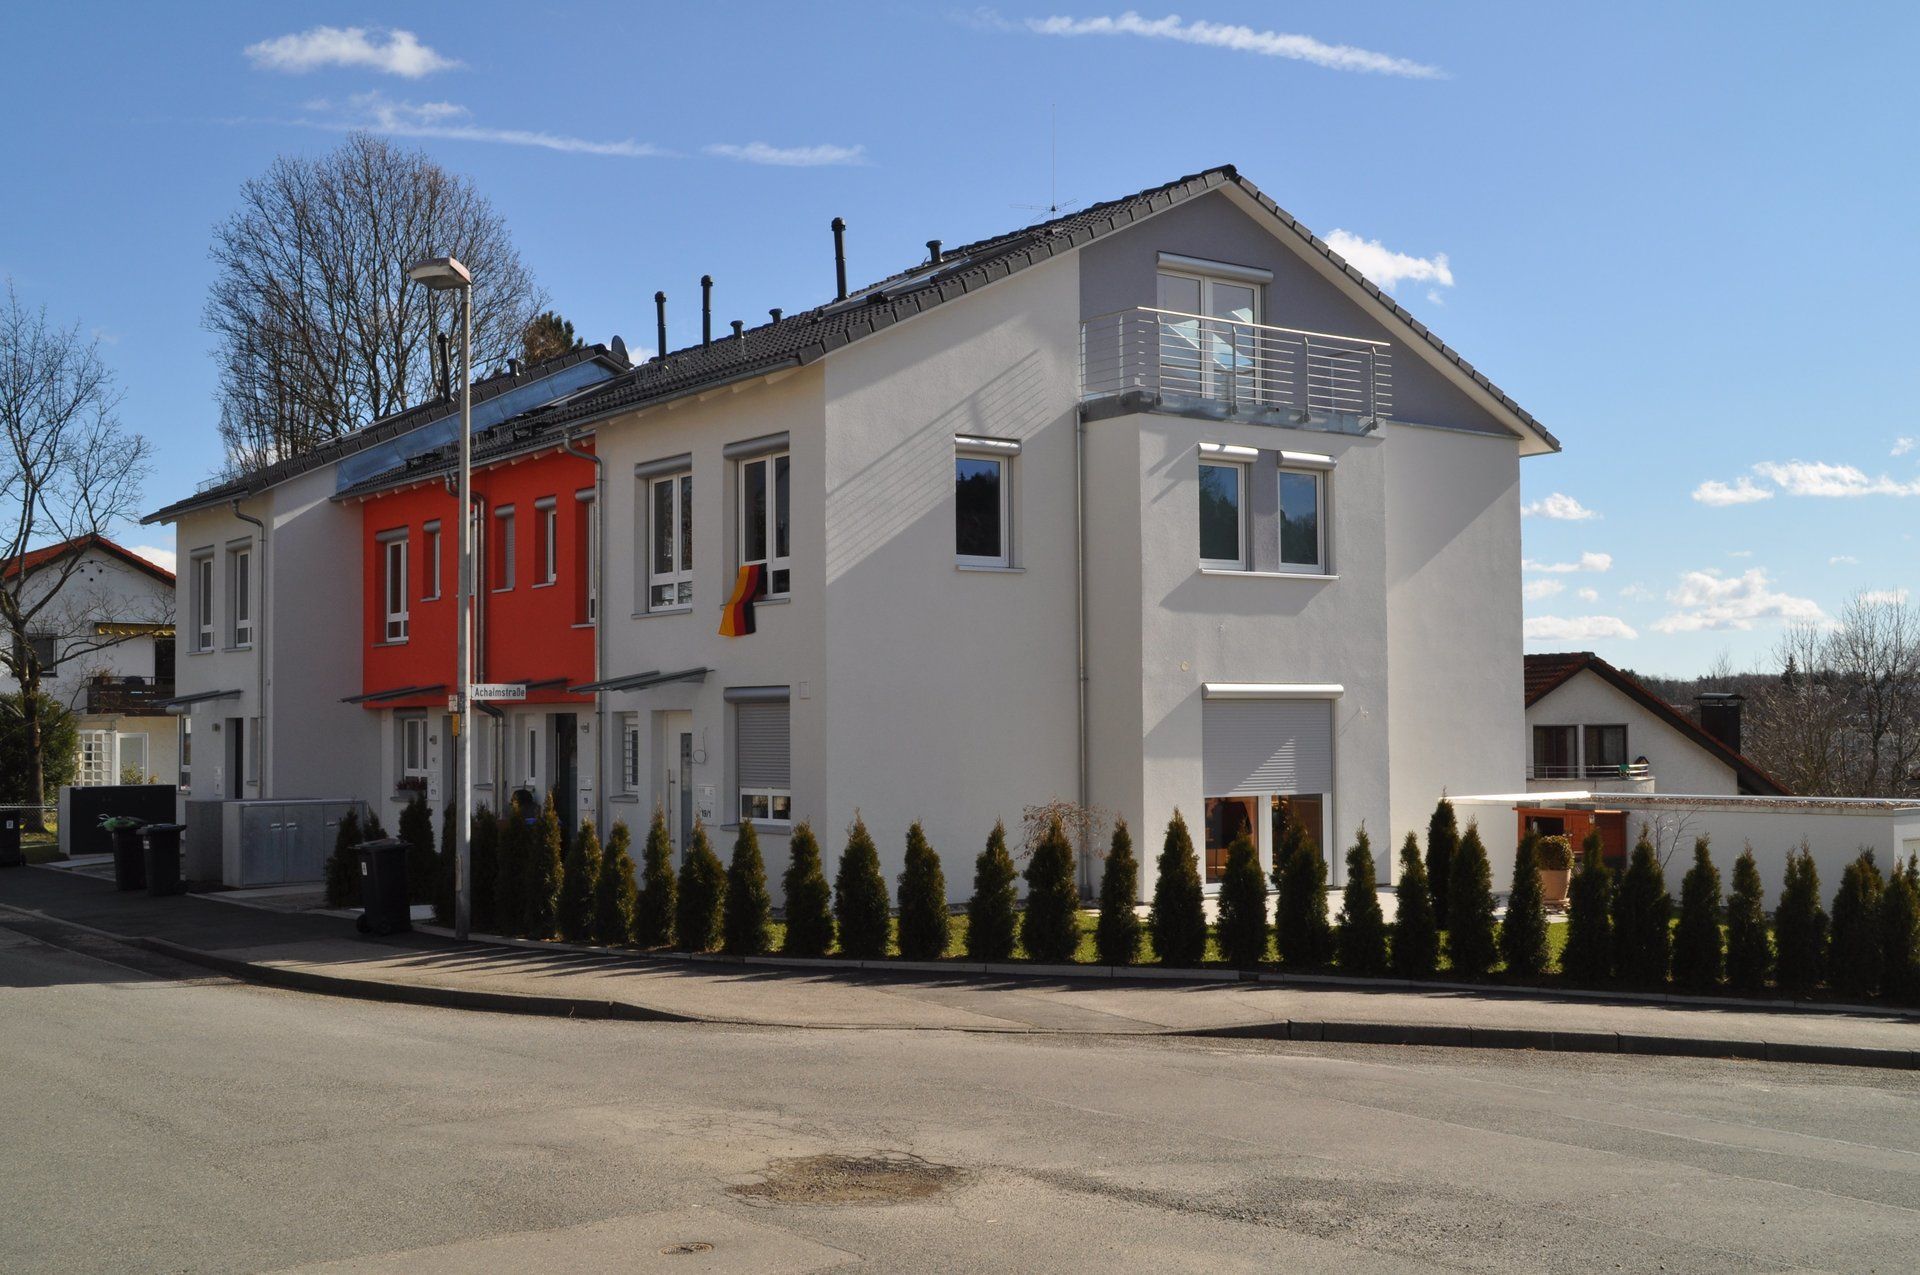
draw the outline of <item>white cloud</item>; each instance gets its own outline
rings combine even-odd
[[[1610,554],[1589,551],[1581,554],[1578,562],[1567,562],[1549,563],[1528,559],[1522,562],[1523,570],[1551,574],[1567,574],[1579,572],[1603,573],[1611,569],[1612,559]]]
[[[1639,601],[1650,600],[1655,596],[1652,590],[1641,583],[1636,582],[1620,588],[1619,596],[1625,599]]]
[[[1728,556],[1732,558],[1741,559],[1750,558],[1754,556],[1754,551],[1750,549],[1728,551]]]
[[[129,546],[129,551],[171,572],[176,570],[176,552],[170,548],[146,545]]]
[[[1590,603],[1597,603],[1600,598],[1599,590],[1589,587],[1585,587],[1577,590],[1577,596],[1583,601]]]
[[[1725,507],[1773,499],[1773,492],[1757,486],[1750,478],[1741,477],[1731,486],[1717,480],[1709,480],[1700,484],[1691,495],[1695,501],[1713,507]]]
[[[1527,582],[1523,587],[1523,596],[1528,600],[1540,600],[1561,593],[1565,588],[1564,583],[1556,579],[1545,578]]]
[[[1799,496],[1846,498],[1874,495],[1920,496],[1920,481],[1902,482],[1883,475],[1873,479],[1854,466],[1793,460],[1785,462],[1762,462],[1753,466],[1754,471],[1776,483],[1787,494]]]
[[[863,165],[868,163],[863,145],[846,146],[831,144],[789,147],[775,147],[759,140],[745,144],[716,143],[703,148],[707,154],[761,165],[803,167],[846,165]]]
[[[1901,436],[1895,440],[1890,452],[1891,457],[1899,457],[1907,454],[1915,450],[1916,446],[1920,446],[1920,441],[1912,436]]]
[[[1447,255],[1441,252],[1429,258],[1418,257],[1386,248],[1379,240],[1368,240],[1343,229],[1335,229],[1326,238],[1327,245],[1362,274],[1383,289],[1391,291],[1401,282],[1408,280],[1451,288],[1455,282]]]
[[[338,111],[328,101],[309,102],[306,107],[316,115],[296,122],[312,127],[336,131],[363,130],[394,136],[468,141],[539,148],[565,153],[634,158],[671,156],[672,152],[632,139],[613,141],[593,140],[535,130],[486,127],[469,122],[472,113],[464,106],[444,101],[418,103],[389,99],[377,91],[355,95]]]
[[[1028,19],[1022,24],[1026,30],[1042,35],[1068,37],[1124,35],[1171,41],[1307,62],[1330,69],[1426,79],[1446,78],[1441,69],[1404,58],[1352,46],[1328,44],[1309,36],[1199,20],[1187,22],[1175,15],[1150,20],[1131,10],[1116,16],[1074,17],[1056,16]],[[1009,26],[990,10],[976,16],[983,25]]]
[[[1827,624],[1830,619],[1815,601],[1775,591],[1765,569],[1756,567],[1732,578],[1712,569],[1684,573],[1679,586],[1667,593],[1667,600],[1675,609],[1652,625],[1657,631],[1665,633],[1753,629],[1757,621]]]
[[[1443,296],[1435,289],[1429,289],[1426,294],[1426,299],[1432,304],[1436,306],[1444,306],[1445,302]]]
[[[1859,596],[1859,601],[1869,605],[1902,604],[1908,602],[1909,592],[1905,587],[1885,590],[1871,590],[1862,592]]]
[[[1523,630],[1526,641],[1543,642],[1583,642],[1601,639],[1637,639],[1638,632],[1618,617],[1599,615],[1574,617],[1536,617],[1525,620]]]
[[[1860,561],[1856,556],[1849,554],[1842,554],[1829,557],[1829,565],[1857,565]]]
[[[1578,499],[1556,491],[1543,499],[1524,505],[1521,511],[1523,516],[1536,516],[1565,521],[1583,521],[1600,518],[1600,514],[1582,505]]]
[[[302,74],[323,67],[365,68],[408,78],[416,78],[462,65],[425,45],[410,31],[374,28],[317,26],[301,33],[285,35],[246,46],[244,53],[256,68]]]

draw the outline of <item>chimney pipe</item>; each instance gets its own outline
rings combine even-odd
[[[771,321],[776,324],[781,321],[783,312],[781,308],[776,307],[769,310]]]
[[[1701,728],[1736,754],[1742,750],[1742,708],[1745,697],[1735,692],[1709,692],[1696,695],[1695,700],[1697,718]]]
[[[845,300],[848,295],[844,241],[846,222],[841,218],[836,216],[831,223],[831,229],[834,236],[837,300]]]
[[[933,239],[926,242],[929,253],[930,263],[934,265],[940,264],[942,259],[942,242],[938,239]]]
[[[654,297],[656,313],[658,358],[664,360],[667,354],[666,294],[662,291],[656,291]]]
[[[509,357],[507,361],[508,366],[508,370],[510,377],[517,378],[520,371],[520,360],[517,358]]]
[[[744,342],[744,322],[736,319],[731,322],[734,337],[737,341]]]
[[[702,346],[711,344],[711,297],[713,282],[711,275],[703,275],[700,280],[702,292]]]
[[[441,391],[443,401],[452,401],[451,386],[450,339],[447,333],[438,333],[437,337],[439,352],[439,368]]]

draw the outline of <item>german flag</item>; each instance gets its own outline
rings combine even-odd
[[[756,563],[740,567],[734,591],[724,606],[722,618],[718,631],[719,635],[731,637],[751,634],[756,631],[754,603],[765,591],[765,564]]]

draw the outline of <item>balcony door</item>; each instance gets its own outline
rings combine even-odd
[[[1157,306],[1163,313],[1160,331],[1160,373],[1162,394],[1238,403],[1253,403],[1257,387],[1257,334],[1252,325],[1259,323],[1259,290],[1255,284],[1200,275],[1160,271],[1157,277]]]

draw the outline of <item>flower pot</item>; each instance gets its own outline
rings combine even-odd
[[[1545,904],[1550,907],[1565,905],[1568,897],[1571,869],[1542,869],[1538,870]]]

